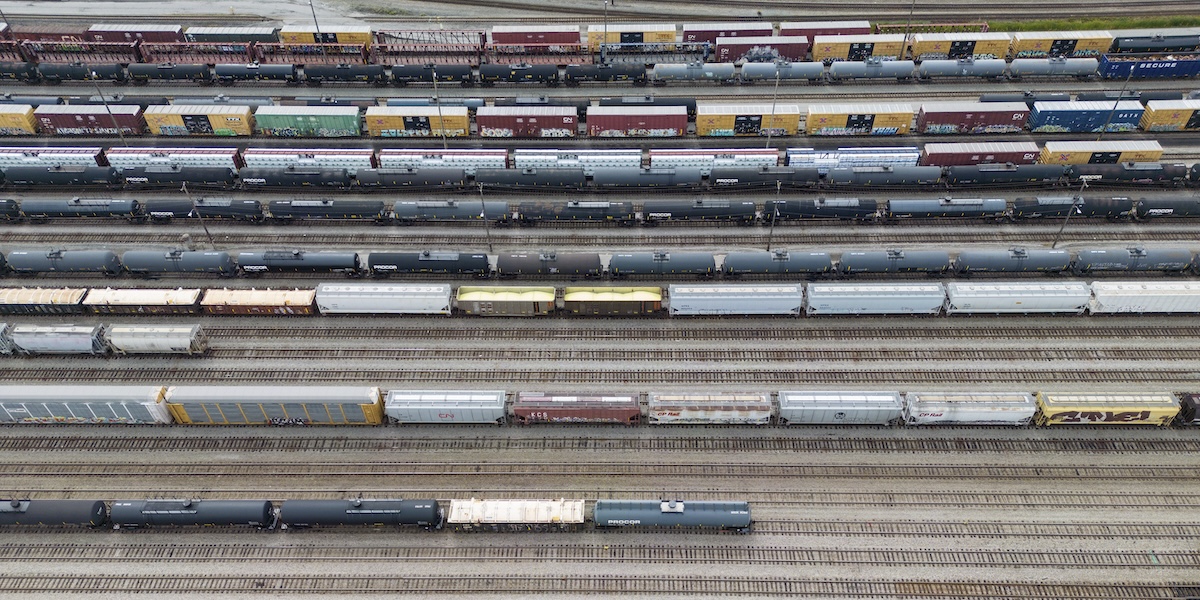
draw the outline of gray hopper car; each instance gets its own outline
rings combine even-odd
[[[626,527],[669,528],[675,529],[686,528],[733,530],[748,534],[752,524],[750,505],[745,502],[705,501],[667,501],[596,500],[594,511],[594,523],[600,528]]]
[[[521,202],[517,209],[521,223],[531,225],[543,221],[610,221],[625,225],[634,224],[635,218],[631,202],[587,201],[570,201],[564,202],[538,201],[536,202]]]
[[[505,221],[508,216],[508,206],[506,202],[498,201],[468,201],[447,200],[443,201],[396,201],[393,206],[392,215],[396,222],[403,224],[437,221],[473,221],[485,218],[491,221]]]
[[[865,167],[835,168],[830,170],[827,176],[827,181],[836,186],[867,187],[908,186],[917,185],[927,186],[936,184],[941,179],[942,171],[941,167],[927,166],[887,166],[883,167]]]
[[[367,257],[368,269],[377,277],[386,277],[393,273],[400,274],[429,274],[474,275],[478,277],[488,277],[491,273],[488,255],[481,253],[462,253],[454,251],[436,251],[427,250],[414,252],[370,252]]]
[[[975,273],[1064,272],[1070,269],[1072,262],[1070,251],[1065,250],[1013,248],[1006,250],[976,250],[960,252],[954,263],[955,272],[966,274]]]
[[[329,251],[311,252],[300,250],[259,250],[238,252],[236,262],[244,273],[258,273],[288,271],[358,273],[361,267],[358,253],[350,251]]]
[[[895,218],[966,217],[986,217],[1001,218],[1007,216],[1007,200],[1002,198],[935,198],[931,199],[888,199],[888,217]]]
[[[791,252],[784,250],[774,250],[772,251],[759,251],[731,252],[725,255],[722,268],[725,277],[730,278],[759,275],[781,275],[796,274],[809,276],[830,273],[833,269],[832,259],[827,252]]]
[[[598,188],[650,188],[673,187],[694,187],[702,184],[703,178],[701,169],[696,168],[637,169],[625,168],[596,168],[593,175],[593,181]]]
[[[823,218],[838,219],[869,220],[876,218],[878,214],[878,204],[876,200],[853,198],[817,198],[813,199],[783,200],[767,201],[763,218],[769,221],[775,218],[782,220],[803,219],[819,219]]]
[[[839,265],[839,271],[844,274],[875,273],[916,273],[939,274],[950,270],[950,258],[948,253],[943,251],[921,251],[887,250],[885,251],[855,252],[843,253]]]
[[[166,526],[242,526],[265,527],[273,524],[273,508],[271,502],[264,500],[186,500],[113,500],[110,516],[114,528]]]
[[[375,188],[437,188],[448,187],[459,188],[464,186],[466,178],[464,170],[460,168],[438,167],[423,167],[421,168],[386,169],[358,169],[355,175],[359,187],[368,189]]]
[[[108,523],[108,512],[103,502],[94,500],[5,500],[0,500],[0,525],[37,526],[70,526],[99,527]]]
[[[229,253],[213,251],[186,251],[174,249],[172,250],[133,250],[125,252],[122,258],[125,270],[133,274],[146,275],[170,273],[209,273],[230,277],[236,274],[237,267]]]
[[[558,276],[574,278],[578,277],[593,278],[601,276],[603,269],[599,253],[567,253],[545,252],[541,253],[499,254],[497,258],[497,272],[500,278],[514,278],[524,276]]]
[[[278,200],[269,202],[269,208],[272,218],[280,223],[298,219],[357,219],[383,221],[386,217],[386,206],[383,201],[371,200],[342,200],[321,199],[317,200]]]
[[[102,198],[82,198],[76,197],[69,199],[37,199],[31,198],[23,200],[21,204],[24,215],[31,219],[43,219],[59,217],[123,217],[129,219],[135,219],[140,215],[141,205],[137,200]]]
[[[343,189],[352,186],[352,178],[347,169],[343,168],[307,168],[289,167],[285,168],[263,167],[245,167],[240,170],[240,174],[243,185],[249,188],[264,187],[327,187]]]
[[[417,526],[429,529],[441,528],[443,517],[437,500],[352,499],[348,500],[285,500],[280,507],[280,522],[284,527],[297,528],[346,526],[351,525],[386,526]]]
[[[162,222],[177,218],[188,218],[196,216],[208,219],[230,219],[257,222],[263,219],[262,203],[258,200],[235,200],[228,198],[201,198],[194,201],[171,198],[173,199],[152,199],[142,201],[145,214],[152,220]]]
[[[1125,248],[1086,249],[1079,251],[1073,269],[1077,275],[1103,271],[1151,271],[1182,272],[1191,268],[1193,259],[1191,251],[1185,248],[1153,248],[1131,247]]]
[[[7,254],[8,266],[14,273],[29,274],[58,272],[73,273],[101,273],[114,276],[120,274],[122,270],[120,258],[112,251],[70,250],[35,251],[23,250],[15,250]]]
[[[536,187],[561,188],[581,188],[587,185],[587,181],[583,168],[542,168],[512,169],[476,168],[475,182],[486,187],[511,188]]]
[[[748,225],[754,223],[757,217],[756,204],[752,201],[706,200],[698,199],[696,200],[648,200],[644,202],[643,219],[646,224],[655,224],[660,221],[712,220],[735,221]]]
[[[691,275],[701,277],[713,277],[716,271],[714,255],[700,252],[659,252],[614,253],[609,262],[609,271],[613,278],[640,276]]]
[[[976,60],[969,58],[953,60],[923,60],[918,68],[918,75],[920,79],[951,77],[976,77],[998,79],[1004,77],[1008,65],[1006,61],[1001,59],[986,59]],[[1025,102],[1024,98],[1017,101]]]

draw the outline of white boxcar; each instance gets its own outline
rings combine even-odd
[[[352,171],[373,168],[374,150],[369,148],[352,149],[348,148],[285,149],[277,148],[247,148],[242,154],[247,167],[286,168],[290,167],[311,168],[345,168]],[[357,107],[274,107],[264,106],[255,111],[273,111],[278,112],[287,111],[303,113],[318,108],[332,108],[351,113],[357,113]]]
[[[669,286],[669,311],[671,315],[689,316],[702,315],[800,315],[803,308],[803,290],[799,284],[764,285],[702,285],[674,284]]]
[[[649,393],[648,398],[648,416],[650,424],[712,424],[735,425],[764,425],[770,423],[773,410],[770,394],[765,393],[715,393],[711,394],[695,393]]]
[[[100,164],[99,157],[103,155],[103,149],[99,147],[6,147],[0,149],[0,168],[27,166],[73,166],[94,167]]]
[[[1024,426],[1030,422],[1037,410],[1036,400],[1033,395],[1021,392],[968,393],[945,392],[908,392],[906,396],[906,402],[904,414],[905,422],[910,425],[948,424],[955,425],[1003,425]]]
[[[10,338],[17,351],[28,354],[90,354],[97,355],[107,353],[108,347],[104,340],[104,327],[100,325],[77,326],[73,325],[47,326],[17,325],[10,330]]]
[[[109,327],[106,337],[113,350],[118,353],[131,354],[152,354],[157,353],[194,355],[204,353],[208,348],[207,337],[200,324],[188,325],[113,325]]]
[[[10,338],[10,326],[5,323],[0,323],[0,354],[12,354],[15,350],[15,349]]]
[[[164,403],[165,386],[59,385],[0,385],[0,423],[67,423],[170,424],[172,419]]]
[[[504,423],[506,414],[505,409],[506,395],[504,391],[408,391],[392,390],[387,393],[384,403],[385,413],[391,421],[398,423],[476,423],[487,424]]]
[[[316,290],[316,302],[321,314],[451,314],[453,290],[449,284],[432,284],[418,285],[371,283],[321,283]]]
[[[457,530],[514,530],[521,531],[532,530],[567,529],[576,527],[585,523],[585,501],[571,499],[543,500],[510,499],[482,500],[472,498],[468,500],[451,499],[447,522]]]
[[[781,424],[852,425],[888,425],[899,421],[902,415],[904,404],[900,393],[895,391],[780,391],[779,396]]]
[[[945,289],[941,283],[810,283],[808,289],[807,314],[812,315],[904,314],[939,314],[945,302]]]
[[[1091,286],[1093,297],[1090,304],[1090,311],[1094,314],[1121,313],[1200,313],[1200,282],[1122,281],[1096,281]]]
[[[945,284],[948,302],[946,309],[947,314],[1010,313],[1081,313],[1087,308],[1092,292],[1087,282],[1014,282],[992,283],[961,283],[953,282]]]
[[[110,165],[118,169],[149,166],[227,167],[233,169],[239,168],[238,154],[240,150],[235,147],[209,148],[158,148],[136,147],[114,147],[107,150],[105,155]]]

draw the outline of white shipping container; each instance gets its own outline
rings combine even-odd
[[[904,405],[900,393],[895,391],[781,391],[779,395],[781,423],[792,425],[800,424],[811,425],[888,425],[896,422],[901,418]]]
[[[949,283],[945,284],[948,300],[946,314],[1011,313],[1083,313],[1090,301],[1092,291],[1086,282],[1025,283]]]
[[[316,302],[321,314],[451,314],[452,287],[448,284],[422,285],[367,283],[321,283],[316,290]]]
[[[1093,297],[1090,304],[1090,313],[1095,314],[1124,313],[1200,313],[1200,282],[1176,282],[1096,281],[1091,286]]]
[[[109,343],[116,352],[131,354],[163,353],[176,354],[202,354],[208,349],[208,339],[200,324],[178,326],[156,325],[113,325],[108,329],[107,338]]]
[[[945,289],[941,283],[905,283],[899,284],[877,283],[813,283],[808,286],[809,295],[806,312],[810,315],[904,314],[939,314],[945,302]]]
[[[1036,400],[1033,395],[1021,392],[998,393],[910,392],[906,396],[906,402],[904,414],[905,422],[910,425],[948,424],[955,425],[1003,425],[1024,426],[1030,422],[1037,410]]]
[[[506,416],[505,407],[505,391],[409,391],[393,390],[388,392],[384,403],[385,413],[393,422],[402,423],[481,423],[488,424],[504,422]]]
[[[141,424],[150,423],[169,424],[173,421],[163,401],[165,386],[59,385],[0,385],[0,422],[11,423],[108,423]]]
[[[673,285],[669,286],[669,310],[671,315],[685,316],[698,315],[782,315],[795,316],[801,314],[803,306],[803,289],[797,284],[763,285]]]
[[[104,328],[100,325],[82,326],[67,325],[55,326],[15,325],[10,332],[10,337],[15,347],[21,352],[33,354],[104,354],[107,350],[103,337]]]
[[[670,393],[649,393],[648,398],[648,416],[650,424],[712,424],[735,425],[768,425],[772,416],[773,408],[770,395],[765,393],[690,394]]]

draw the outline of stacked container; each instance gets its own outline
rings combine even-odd
[[[661,23],[645,24],[631,24],[610,23],[588,25],[587,40],[589,51],[593,53],[599,53],[601,43],[608,44],[672,44],[677,41],[676,26],[672,24]],[[672,50],[673,46],[665,46],[655,47],[654,50]]]

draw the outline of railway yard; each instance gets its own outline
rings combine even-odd
[[[696,137],[694,116],[679,139],[528,139],[451,138],[131,137],[4,136],[2,147],[86,149],[109,174],[89,184],[3,182],[0,254],[0,597],[299,598],[547,598],[1200,599],[1200,324],[1200,142],[1196,130],[1104,132],[1105,141],[1161,144],[1149,176],[1114,180],[1106,165],[1060,165],[1055,175],[967,185],[946,165],[928,182],[839,180],[836,172],[777,184],[792,148],[885,147],[885,154],[945,141],[992,143],[995,135],[860,137]],[[365,188],[367,167],[341,168],[346,185],[255,188],[244,160],[248,147],[366,151],[376,170],[388,149],[501,152],[499,171],[521,172],[516,148],[557,149],[636,153],[634,171],[652,171],[653,149],[759,151],[773,160],[758,185],[723,187],[716,169],[674,189],[627,183],[604,188],[593,171],[575,173],[581,185],[491,185],[477,165],[403,189]],[[973,81],[734,86],[674,83],[651,90],[658,98],[788,104],[972,101],[987,92],[1166,92],[1187,98],[1197,79]],[[578,88],[326,85],[318,92],[261,82],[242,82],[219,93],[272,102],[328,93],[372,106],[383,98],[485,99],[534,95],[571,102],[644,93],[626,82],[593,82]],[[272,19],[308,25],[315,14],[337,26],[444,17],[434,29],[472,25],[488,10],[522,24],[554,25],[521,1],[427,3],[282,5]],[[115,158],[127,147],[235,148],[227,185],[129,185]],[[600,19],[684,21],[691,3],[562,3],[565,22],[585,28]],[[804,2],[765,2],[757,15],[729,1],[705,6],[713,18],[788,21]],[[41,98],[94,96],[92,81],[52,85],[4,84],[3,92]],[[114,89],[131,96],[211,96],[219,90],[171,81]],[[202,25],[257,25],[249,5],[205,7]],[[1096,139],[1097,133],[1024,133],[998,139],[1044,145]],[[801,256],[817,267],[738,271],[740,254],[774,265]],[[0,4],[11,22],[35,23],[42,8]],[[813,203],[790,213],[786,201],[836,200],[833,219]],[[914,5],[918,21],[947,21],[943,7]],[[284,215],[292,201],[334,200],[306,214]],[[955,299],[970,290],[999,304],[968,305]],[[861,297],[818,301],[823,288]],[[77,196],[96,208],[54,207]],[[932,199],[933,209],[905,210],[905,203]],[[884,266],[854,267],[859,252]],[[1105,3],[1097,14],[1136,13]],[[981,6],[962,18],[996,18]]]

